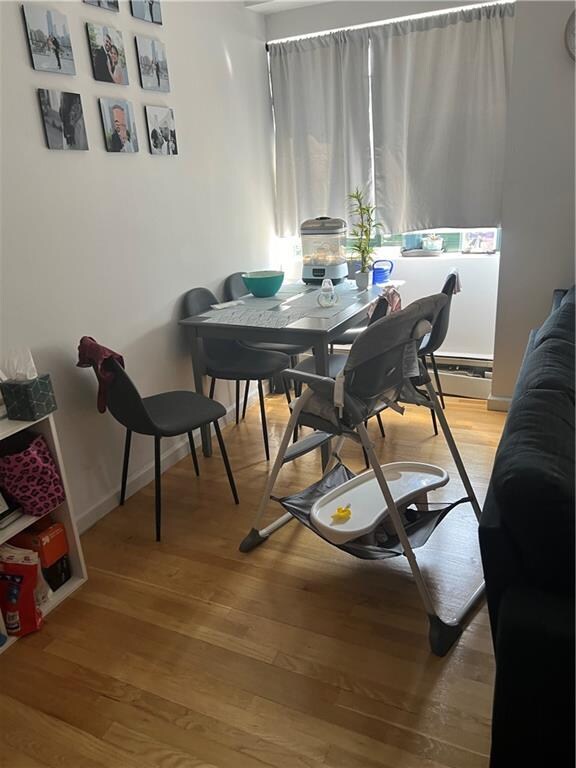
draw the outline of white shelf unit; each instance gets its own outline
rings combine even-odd
[[[63,524],[66,532],[68,542],[71,574],[71,579],[54,592],[49,602],[43,606],[43,615],[47,615],[85,582],[87,575],[81,544],[72,509],[68,484],[53,416],[51,413],[47,417],[31,422],[7,420],[0,420],[0,441],[23,430],[32,429],[35,433],[42,434],[46,440],[61,475],[66,497],[65,501],[51,513],[55,520]],[[0,529],[0,545],[41,518],[28,515],[23,515],[4,529]],[[0,653],[6,651],[18,638],[9,636],[7,641],[0,648]],[[2,615],[0,611],[0,633],[7,635]]]

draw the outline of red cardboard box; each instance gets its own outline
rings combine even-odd
[[[66,534],[64,527],[61,523],[53,523],[44,530],[39,532],[33,532],[25,531],[17,535],[10,540],[10,544],[27,549],[31,549],[39,554],[41,567],[44,569],[50,567],[68,553],[68,544]]]

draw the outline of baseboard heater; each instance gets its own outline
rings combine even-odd
[[[492,372],[493,362],[492,358],[478,358],[463,356],[440,355],[435,356],[439,372],[442,387],[444,394],[470,398],[487,400],[491,394]]]

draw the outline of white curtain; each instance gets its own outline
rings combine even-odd
[[[302,220],[325,215],[347,218],[347,195],[357,186],[366,191],[369,199],[373,199],[370,137],[368,55],[369,40],[367,29],[330,34],[308,39],[270,45],[269,50],[276,137],[276,193],[277,233],[281,236],[297,235]]]
[[[372,64],[372,106],[373,112],[375,193],[378,217],[386,231],[395,233],[427,228],[495,226],[500,225],[508,82],[512,42],[514,7],[512,3],[459,11],[426,18],[408,20],[370,29]]]

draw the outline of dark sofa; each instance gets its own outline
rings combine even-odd
[[[555,291],[552,311],[541,327],[531,333],[498,451],[480,524],[479,535],[496,663],[496,675],[492,729],[491,768],[539,766],[574,767],[574,439],[574,288],[568,291]]]

